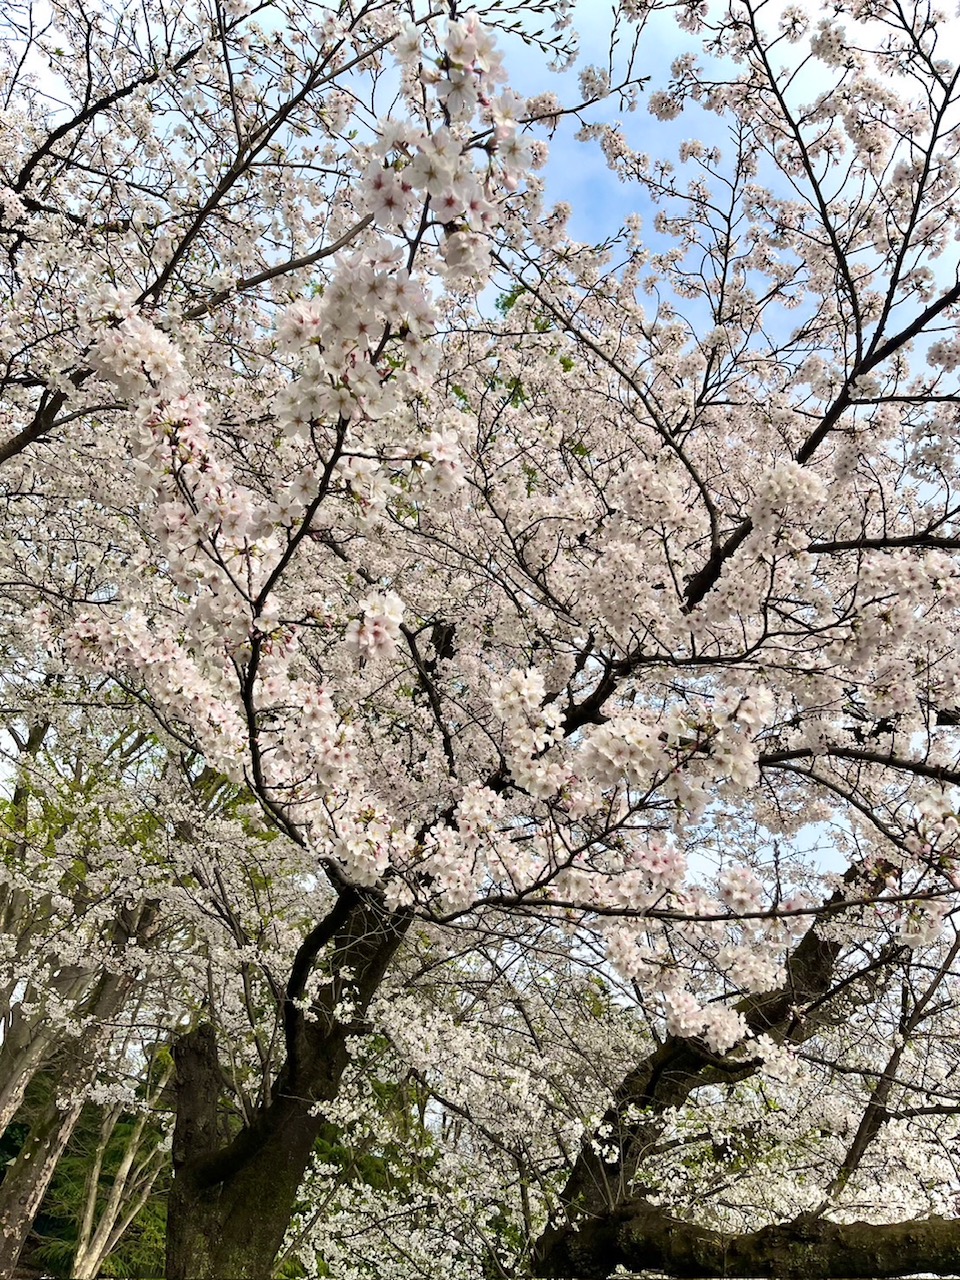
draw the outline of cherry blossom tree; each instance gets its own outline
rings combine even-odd
[[[576,57],[568,6],[500,0],[472,11],[413,2],[147,4],[138,14],[55,3],[12,9],[4,72],[0,202],[7,307],[3,327],[4,644],[32,710],[17,741],[34,758],[50,723],[76,725],[50,691],[72,680],[136,736],[158,778],[148,926],[178,943],[167,1277],[266,1276],[293,1257],[363,1276],[386,1255],[396,1273],[594,1275],[653,1266],[675,1274],[872,1275],[957,1270],[955,1040],[960,671],[957,655],[958,72],[938,45],[939,16],[926,4],[849,0],[813,24],[799,8],[622,2],[613,14],[608,65],[582,69],[576,98],[508,86],[502,52],[517,41],[563,68]],[[578,242],[541,176],[551,132],[571,121],[655,215],[647,232],[636,215],[600,245]],[[651,115],[710,137],[654,158],[633,148],[631,114],[643,86]],[[689,42],[662,83],[652,49],[666,31]],[[130,1028],[153,999],[135,971],[122,996]],[[37,852],[14,859],[23,893],[40,874]],[[105,885],[102,929],[131,895]],[[62,996],[49,963],[40,1000]],[[117,968],[100,955],[84,983]]]

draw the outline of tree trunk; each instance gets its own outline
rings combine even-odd
[[[310,1114],[303,1098],[279,1097],[264,1114],[259,1131],[244,1131],[234,1145],[248,1147],[237,1151],[230,1170],[221,1175],[209,1173],[203,1155],[215,1158],[218,1153],[217,1103],[222,1086],[213,1028],[205,1023],[180,1041],[175,1052],[178,1093],[178,1111],[173,1150],[174,1176],[168,1207],[167,1280],[216,1280],[227,1275],[233,1280],[264,1280],[269,1276],[295,1205],[298,1188],[324,1121]]]
[[[678,1277],[773,1277],[779,1280],[828,1280],[856,1277],[893,1277],[922,1272],[951,1276],[960,1272],[960,1222],[935,1218],[889,1225],[861,1223],[842,1224],[806,1216],[789,1223],[766,1226],[755,1232],[733,1235],[684,1222],[643,1201],[635,1201],[600,1219],[582,1222],[578,1231],[565,1237],[562,1248],[552,1252],[548,1267],[542,1263],[536,1274],[558,1280],[602,1280],[620,1266],[629,1271],[654,1270]]]
[[[269,1099],[250,1124],[225,1141],[218,1107],[224,1084],[218,1060],[215,1030],[205,1022],[181,1039],[175,1048],[177,1113],[173,1144],[174,1177],[168,1207],[166,1280],[268,1280],[296,1206],[299,1188],[319,1135],[329,1128],[316,1106],[335,1097],[348,1062],[347,1038],[355,1033],[410,923],[407,915],[386,913],[373,898],[347,890],[328,918],[306,939],[294,964],[283,1011],[287,1054]],[[333,975],[307,1020],[297,1003],[313,960],[327,940],[332,942],[331,968]],[[345,995],[352,1005],[351,1022],[341,1022],[336,1010]]]

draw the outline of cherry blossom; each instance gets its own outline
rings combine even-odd
[[[384,1275],[574,1274],[677,1267],[684,1223],[695,1223],[712,1270],[724,1269],[731,1240],[758,1273],[777,1271],[776,1232],[802,1224],[806,1275],[851,1266],[863,1222],[870,1247],[939,1271],[955,1256],[935,1217],[956,1212],[956,1044],[960,677],[957,473],[956,84],[931,13],[858,0],[824,16],[685,3],[617,6],[605,64],[587,66],[563,93],[506,78],[517,40],[562,66],[576,56],[570,7],[504,0],[477,12],[405,4],[180,7],[149,0],[143,29],[108,7],[93,20],[54,0],[50,36],[10,18],[0,165],[4,281],[2,634],[9,664],[10,841],[2,865],[7,1121],[19,1114],[31,1081],[70,1046],[113,1062],[145,1060],[137,1026],[153,1016],[174,1060],[168,1279],[273,1273],[284,1259],[359,1280],[381,1256]],[[582,243],[570,203],[551,203],[550,144],[567,126],[645,211]],[[85,1100],[127,1105],[91,1067],[61,1082],[60,1142]],[[38,1207],[58,1156],[52,1142],[42,1163],[18,1158],[0,1199]],[[639,105],[689,136],[672,155],[630,113]],[[660,21],[683,46],[663,67],[648,53]],[[29,1226],[19,1221],[0,1257],[11,1269]]]

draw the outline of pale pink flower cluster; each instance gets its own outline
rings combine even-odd
[[[662,992],[668,1034],[684,1037],[702,1037],[711,1051],[718,1054],[726,1053],[748,1035],[748,1027],[742,1014],[727,1006],[715,1004],[703,1007],[690,991],[676,985],[668,985]]]
[[[593,779],[602,787],[612,787],[623,781],[636,786],[648,785],[657,774],[667,772],[670,765],[660,727],[635,714],[626,714],[612,719],[594,729],[585,737],[583,746],[578,754],[584,773]]]
[[[417,375],[431,370],[433,357],[426,343],[435,323],[435,312],[422,283],[407,272],[400,249],[386,240],[375,241],[366,251],[342,254],[322,297],[294,303],[278,320],[277,339],[279,346],[300,358],[301,370],[278,394],[273,407],[285,436],[296,439],[308,437],[311,423],[342,419],[380,420],[398,411],[406,387],[413,396],[419,385]],[[375,352],[390,333],[399,335],[388,348],[389,358]]]
[[[811,51],[822,61],[829,66],[838,67],[843,66],[850,56],[849,42],[845,31],[837,21],[822,17],[817,30],[810,42]]]
[[[470,119],[480,103],[489,96],[492,87],[506,79],[502,59],[491,33],[485,30],[476,14],[469,14],[461,20],[448,22],[442,46],[446,59],[446,78],[438,82],[437,93],[453,121],[465,121]]]
[[[129,609],[120,624],[108,615],[80,614],[64,637],[64,652],[76,665],[98,671],[136,673],[160,706],[175,708],[175,716],[205,743],[209,761],[231,779],[240,781],[247,742],[242,711],[230,689],[196,661],[195,657],[168,631],[153,627],[141,612]]]
[[[342,458],[338,467],[356,504],[355,518],[360,528],[373,527],[381,516],[394,492],[390,471],[373,458],[353,456]]]
[[[683,101],[678,92],[668,92],[664,90],[657,90],[651,94],[648,103],[648,111],[660,121],[664,122],[675,119],[683,112]]]
[[[761,907],[763,888],[754,872],[744,866],[734,866],[723,872],[718,879],[718,887],[720,896],[725,905],[735,914],[757,911]]]
[[[637,869],[646,874],[656,888],[678,889],[682,884],[687,872],[687,861],[684,853],[671,842],[655,836],[634,853]]]
[[[348,812],[338,817],[336,835],[332,844],[333,855],[343,868],[352,883],[369,886],[377,884],[392,861],[403,850],[408,850],[410,840],[394,830],[387,814],[368,807],[360,818]]]
[[[148,320],[139,315],[128,315],[104,330],[95,343],[89,357],[91,367],[114,386],[120,396],[133,399],[145,394],[170,394],[183,385],[185,378],[184,364],[181,354],[169,337]]]
[[[943,369],[948,372],[952,372],[960,366],[960,336],[954,336],[949,338],[939,339],[929,345],[926,358],[929,364]]]
[[[276,333],[278,345],[285,350],[299,352],[311,345],[322,345],[325,327],[325,310],[322,298],[306,298],[289,304],[278,319]]]
[[[657,835],[648,838],[622,843],[627,846],[619,850],[592,850],[578,856],[557,872],[554,881],[555,892],[563,899],[579,901],[586,907],[618,906],[638,918],[646,911],[689,903],[689,887],[685,882],[687,871],[686,857],[672,842]],[[604,932],[608,956],[621,972],[632,977],[637,975],[637,964],[646,969],[649,958],[640,944],[633,925],[611,922]]]
[[[452,494],[465,485],[466,481],[459,436],[456,431],[432,432],[423,438],[421,449],[424,464],[419,469],[418,480],[424,493]]]
[[[701,1034],[705,1023],[704,1009],[690,991],[678,986],[669,986],[661,992],[665,1013],[668,1034],[684,1037],[691,1037]]]
[[[288,795],[293,787],[301,800],[308,801],[349,785],[355,773],[358,760],[352,726],[338,717],[328,686],[289,678],[286,663],[280,662],[273,673],[260,680],[256,694],[257,707],[263,727],[264,758],[268,766],[270,786],[285,789]],[[264,665],[269,672],[271,663],[268,657]]]
[[[236,481],[231,470],[219,457],[208,429],[209,404],[192,393],[155,402],[141,418],[135,439],[138,462],[136,473],[144,491],[150,527],[165,548],[171,577],[194,598],[189,615],[201,628],[208,625],[229,647],[245,643],[255,620],[232,571],[242,560],[251,586],[269,575],[281,550],[274,531],[289,524],[300,510],[310,487],[308,478],[279,490],[274,501],[267,501]]]
[[[899,938],[907,946],[914,949],[931,945],[942,936],[946,921],[955,908],[953,902],[943,899],[916,905],[904,915],[898,931]]]
[[[709,708],[709,719],[716,727],[716,732],[710,735],[709,750],[718,781],[722,778],[735,790],[746,791],[756,785],[759,779],[757,735],[774,721],[776,709],[775,699],[768,689],[755,687],[742,693],[732,690],[726,691],[717,697]]]
[[[793,43],[800,39],[808,30],[810,18],[809,11],[796,4],[789,4],[781,12],[778,25],[781,31],[789,42]]]
[[[680,500],[678,487],[673,476],[665,469],[663,461],[651,462],[645,458],[629,463],[613,492],[618,500],[617,505],[633,520],[648,528],[679,529],[689,517]]]
[[[788,521],[792,523],[810,518],[820,507],[826,495],[826,487],[821,477],[812,469],[790,459],[786,459],[763,475],[758,482],[751,515],[755,527],[766,532],[772,531]]]
[[[423,851],[417,862],[418,872],[428,878],[430,894],[440,909],[447,911],[462,910],[476,899],[484,882],[499,881],[505,870],[516,865],[510,857],[509,842],[503,842],[497,831],[505,812],[504,799],[479,783],[469,783],[463,789],[455,810],[455,824],[440,822],[432,825],[423,843]],[[390,892],[396,894],[396,886],[391,885]],[[500,853],[508,855],[501,860]]]
[[[525,671],[515,669],[490,683],[490,703],[503,727],[504,750],[515,780],[532,794],[542,796],[553,794],[568,780],[569,774],[562,761],[552,757],[548,749],[562,740],[562,711],[555,702],[544,705],[546,689],[543,674],[532,666]]]
[[[422,84],[433,88],[447,123],[430,131],[406,126],[386,127],[362,178],[360,195],[377,225],[389,231],[409,230],[420,217],[425,201],[442,230],[438,268],[448,283],[456,287],[486,273],[490,261],[487,234],[499,220],[496,202],[499,191],[516,191],[531,160],[529,148],[517,136],[517,103],[515,94],[492,98],[494,87],[506,77],[492,35],[472,13],[460,21],[450,21],[441,40],[442,71],[423,52],[417,30],[407,22],[394,44],[394,53],[412,70],[419,63]],[[487,147],[478,149],[465,145],[459,133],[480,111],[493,125],[493,137]]]
[[[583,774],[605,789],[624,783],[631,787],[648,788],[657,778],[666,784],[667,793],[682,799],[691,813],[700,811],[707,802],[706,786],[720,783],[741,790],[752,788],[757,778],[757,734],[770,723],[775,713],[775,703],[768,690],[756,687],[743,693],[732,691],[722,693],[703,707],[699,718],[689,708],[656,718],[630,711],[614,717],[585,734],[577,756]]]
[[[763,992],[777,989],[782,979],[782,961],[776,950],[761,943],[755,942],[751,945],[726,944],[718,953],[716,962],[719,969],[733,985],[746,992]]]
[[[389,591],[384,593],[372,592],[359,602],[360,613],[348,623],[345,636],[346,645],[363,658],[389,657],[396,653],[404,611],[403,601],[395,592]]]
[[[503,817],[505,807],[504,798],[480,783],[469,783],[463,789],[462,797],[457,805],[456,816],[457,832],[466,847],[476,848],[487,835],[492,827]]]
[[[729,690],[717,696],[711,706],[711,718],[719,727],[735,723],[753,732],[763,729],[773,722],[776,712],[776,701],[771,691],[761,686],[754,686],[742,692]]]
[[[420,869],[430,877],[430,892],[442,909],[449,911],[462,910],[475,900],[486,868],[486,860],[483,856],[483,851],[475,840],[465,841],[460,834],[445,824],[434,824],[428,833]]]
[[[610,76],[608,70],[601,67],[591,65],[582,68],[578,75],[578,81],[581,95],[585,100],[601,99],[609,95],[610,89]]]
[[[745,1018],[739,1011],[726,1005],[712,1004],[704,1010],[704,1026],[702,1035],[711,1051],[716,1054],[724,1054],[748,1037],[749,1029]]]

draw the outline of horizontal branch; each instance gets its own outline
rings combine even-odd
[[[933,764],[882,751],[831,744],[823,748],[795,748],[762,753],[759,762],[761,768],[773,767],[796,760],[816,758],[842,759],[865,764],[872,764],[951,785],[960,785],[960,770],[944,765]]]
[[[618,1266],[630,1271],[659,1271],[676,1277],[776,1277],[780,1280],[823,1280],[868,1276],[876,1279],[924,1272],[944,1276],[960,1271],[960,1221],[936,1218],[881,1225],[859,1222],[841,1224],[820,1218],[800,1217],[789,1223],[769,1225],[750,1233],[731,1234],[679,1220],[645,1201],[634,1201],[598,1218],[584,1222],[562,1253],[551,1252],[548,1269],[541,1266],[537,1275],[566,1280],[593,1280],[610,1275]]]

